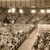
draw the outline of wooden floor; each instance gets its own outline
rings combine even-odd
[[[35,28],[35,29],[25,41],[19,48],[18,50],[31,50],[32,47],[37,37],[37,28]]]

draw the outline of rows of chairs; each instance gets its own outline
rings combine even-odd
[[[23,36],[29,32],[30,32],[30,31],[34,26],[33,25],[29,25],[17,24],[11,24],[7,25],[9,24],[4,24],[0,22],[1,26],[0,24],[0,50],[8,50],[12,48],[13,46],[14,45],[19,42],[19,41]]]
[[[40,13],[39,14],[11,14],[12,13],[8,14],[8,13],[6,14],[6,13],[0,13],[0,21],[2,21],[2,22],[8,22],[8,23],[12,23],[13,20],[15,23],[20,24],[22,23],[23,24],[29,23],[29,24],[34,24],[39,21],[39,23],[46,23],[47,24],[47,23],[50,23],[50,19],[49,19],[50,18],[50,15],[49,14],[40,14]],[[42,19],[43,18],[43,19]],[[30,19],[31,19],[31,20]],[[5,21],[6,20],[6,21]],[[30,20],[30,21],[29,20]]]
[[[27,23],[31,24],[34,24],[38,22],[40,23],[41,19],[45,17],[46,14],[42,14],[38,13],[40,14],[35,14],[31,20],[29,20],[31,21]]]
[[[43,19],[38,22],[41,24],[45,24],[43,23],[47,24],[50,24],[50,14],[47,14]]]
[[[25,24],[33,17],[31,14],[25,14],[27,15],[23,14],[12,14],[0,13],[0,21],[4,22],[2,23],[8,22],[6,23],[10,23],[14,20],[15,23],[22,24],[20,23]]]
[[[34,24],[39,21],[39,23],[50,23],[50,20],[49,20],[50,17],[49,17],[50,15],[42,14],[39,15],[39,14],[6,14],[6,13],[0,13],[0,21],[4,22],[4,23],[7,22],[7,23],[11,23],[14,22],[14,23],[21,24],[22,23],[23,24],[29,23],[29,24]],[[46,15],[46,18],[45,15]],[[30,19],[32,19],[30,20]],[[48,17],[48,18],[47,17]],[[43,18],[43,19],[42,18]],[[41,20],[42,19],[42,20]]]
[[[36,40],[32,48],[34,50],[50,50],[50,32],[45,32],[41,33],[40,35],[38,35]]]

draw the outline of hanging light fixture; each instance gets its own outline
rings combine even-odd
[[[35,6],[31,6],[31,8],[35,8]]]
[[[10,10],[9,8],[8,13],[11,13],[11,9]]]
[[[23,10],[21,9],[19,9],[19,11],[22,15],[23,14]]]
[[[31,10],[31,13],[36,13],[36,10],[32,9],[34,10]]]
[[[48,12],[46,13],[50,13],[50,9],[45,10]]]
[[[40,10],[41,13],[45,13],[45,10],[43,9]]]
[[[11,9],[12,13],[15,13],[16,10],[17,9],[13,8]]]

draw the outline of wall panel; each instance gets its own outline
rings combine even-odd
[[[36,7],[40,7],[40,0],[36,0]]]
[[[35,0],[31,0],[31,6],[35,6]]]
[[[26,7],[30,7],[30,1],[26,1]]]
[[[45,1],[46,0],[41,0],[41,7],[45,7],[45,3],[46,5]]]
[[[12,0],[11,5],[13,7],[15,7],[15,1],[13,2]]]
[[[0,1],[0,8],[1,6],[1,0]]]
[[[50,0],[47,0],[47,7],[50,7]]]
[[[2,0],[2,7],[5,7],[6,5],[6,0]]]
[[[22,2],[21,3],[21,7],[25,7],[25,1],[24,1]]]

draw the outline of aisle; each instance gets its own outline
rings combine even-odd
[[[31,34],[28,39],[26,39],[24,43],[20,46],[18,50],[31,50],[32,47],[36,39],[37,35],[37,27]]]

